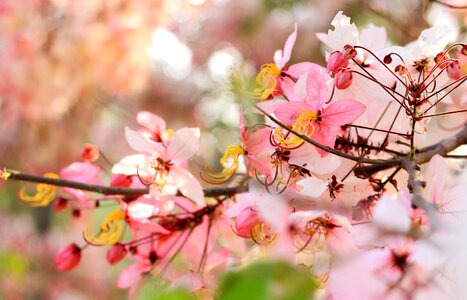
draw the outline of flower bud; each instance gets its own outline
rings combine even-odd
[[[449,78],[453,80],[457,80],[461,78],[462,76],[462,68],[461,64],[459,60],[454,60],[447,66],[446,71]]]
[[[117,263],[121,261],[125,257],[128,252],[126,248],[123,244],[119,243],[115,243],[107,252],[107,261],[112,265]]]
[[[110,186],[115,187],[128,187],[131,185],[132,181],[132,180],[131,176],[129,176],[121,174],[113,174],[111,178],[110,185]]]
[[[81,154],[81,159],[86,162],[94,162],[99,158],[100,152],[98,148],[94,145],[90,144],[86,144],[82,147]]]
[[[63,271],[69,271],[76,267],[79,263],[81,258],[81,250],[74,242],[61,250],[57,255],[55,259],[55,264],[58,270]]]
[[[342,89],[340,90],[346,89],[351,85],[353,80],[353,76],[351,72],[347,70],[342,70],[338,72],[335,77],[335,85],[337,89]]]
[[[391,54],[389,54],[385,56],[383,60],[384,63],[386,64],[390,64],[392,63],[392,59]]]
[[[236,232],[240,237],[249,238],[251,237],[252,228],[256,225],[261,223],[261,221],[258,216],[257,212],[255,211],[251,208],[247,208],[242,211],[239,214],[236,219],[235,224],[235,230]]]
[[[328,59],[327,69],[331,72],[331,77],[334,77],[340,69],[345,68],[348,66],[348,61],[344,59],[342,53],[338,51],[336,51],[331,54]]]
[[[67,208],[69,201],[65,198],[61,197],[57,197],[53,204],[53,209],[57,212],[63,211],[63,210]]]
[[[397,67],[396,65],[395,72],[397,73],[401,76],[406,74],[407,70],[407,68],[406,67],[402,65],[398,65]]]
[[[344,48],[343,58],[346,60],[350,60],[354,58],[357,54],[357,52],[353,46],[349,45],[345,45]]]

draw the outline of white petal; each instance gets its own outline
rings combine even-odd
[[[111,171],[113,174],[134,175],[138,174],[138,173],[142,176],[146,176],[150,175],[150,158],[144,155],[140,154],[132,155],[125,157],[112,167]]]
[[[185,196],[189,198],[193,201],[200,207],[205,205],[204,193],[201,185],[197,179],[193,177],[193,176],[190,172],[183,168],[178,166],[173,166],[170,171],[170,176],[180,192]]]
[[[176,131],[173,137],[172,141],[168,147],[167,152],[167,159],[169,160],[184,161],[196,154],[200,146],[199,140],[200,136],[200,128],[183,128]]]
[[[383,196],[377,205],[375,209],[373,222],[378,226],[385,230],[399,232],[408,232],[411,226],[411,222],[406,209],[403,204],[398,201],[386,196]]]
[[[306,196],[314,197],[317,198],[321,196],[323,192],[327,189],[328,185],[328,182],[320,179],[316,177],[308,177],[310,178],[303,179],[297,182],[297,185],[302,187],[302,189],[303,190],[299,191],[299,194]]]
[[[143,154],[159,156],[163,152],[164,148],[161,143],[157,143],[152,141],[143,134],[139,132],[130,129],[126,126],[125,133],[126,139],[130,147],[134,150],[143,153]]]

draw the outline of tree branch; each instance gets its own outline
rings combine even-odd
[[[438,154],[442,156],[449,156],[448,153],[454,150],[458,147],[462,145],[467,144],[467,123],[463,129],[456,134],[437,143],[427,147],[418,150],[414,155],[413,161],[417,164],[422,164],[426,163],[431,160],[434,155]],[[393,167],[397,166],[401,164],[401,160],[397,160],[393,161],[388,160],[386,162],[376,165],[357,167],[354,171],[356,175],[365,176],[369,176],[377,172],[389,169]]]
[[[430,228],[433,232],[439,225],[437,213],[437,208],[435,204],[427,201],[423,198],[422,193],[424,187],[424,183],[418,179],[418,174],[419,168],[415,161],[411,160],[407,157],[401,160],[401,167],[406,170],[409,176],[408,178],[407,185],[409,190],[412,194],[412,198],[411,202],[413,207],[419,208],[423,209],[426,213],[430,221]]]
[[[23,173],[18,171],[6,169],[11,174],[8,178],[8,180],[22,181],[47,184],[57,186],[73,188],[108,195],[113,195],[136,196],[147,194],[149,193],[149,188],[130,188],[114,187],[90,184],[67,180],[61,179],[51,178]],[[243,193],[248,191],[248,185],[242,184],[238,186],[205,188],[203,189],[205,197],[228,196],[232,196],[239,193]],[[178,195],[182,195],[179,191]]]

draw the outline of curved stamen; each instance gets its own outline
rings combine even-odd
[[[208,183],[213,184],[222,184],[228,181],[233,177],[237,170],[239,166],[239,156],[244,154],[245,152],[243,148],[238,146],[229,146],[226,150],[223,156],[220,160],[220,165],[224,168],[221,172],[217,173],[212,173],[206,165],[205,170],[205,175],[200,174],[202,179]]]

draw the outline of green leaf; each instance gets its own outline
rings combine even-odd
[[[158,287],[148,284],[147,284],[139,291],[137,299],[140,300],[195,300],[195,298],[188,292],[180,289],[170,290],[166,288]]]
[[[262,262],[253,264],[239,271],[226,274],[222,280],[220,286],[220,291],[217,292],[219,300],[235,300],[239,299],[258,300],[307,300],[312,299],[318,285],[313,279],[308,269],[303,267],[295,267],[284,261],[276,261],[274,262]]]

